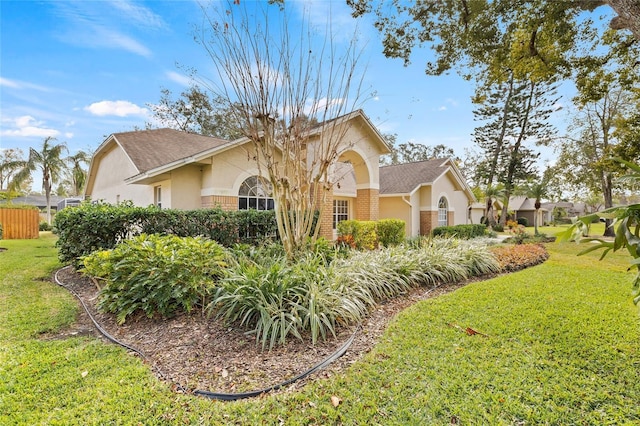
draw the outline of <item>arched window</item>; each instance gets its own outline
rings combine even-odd
[[[272,197],[272,189],[270,184],[266,180],[261,178],[258,176],[251,176],[242,183],[239,190],[238,205],[238,210],[246,210],[250,209],[263,210],[274,210],[274,201]]]
[[[438,226],[447,226],[448,224],[448,205],[447,201],[445,197],[441,197],[438,204]]]

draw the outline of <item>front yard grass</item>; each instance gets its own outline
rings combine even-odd
[[[552,257],[544,264],[490,280],[472,283],[454,293],[421,302],[402,312],[390,326],[379,345],[344,375],[309,383],[303,389],[229,404],[173,393],[138,360],[124,350],[95,339],[78,337],[62,340],[42,340],[41,335],[69,324],[78,312],[73,297],[44,279],[57,267],[53,237],[47,234],[35,241],[0,241],[9,250],[0,254],[0,424],[386,424],[640,424],[640,380],[640,319],[630,297],[632,273],[626,271],[628,258],[618,253],[599,263],[597,253],[575,257],[582,248],[572,243],[547,245]]]

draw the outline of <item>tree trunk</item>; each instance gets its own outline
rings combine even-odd
[[[604,201],[605,205],[605,209],[613,207],[612,186],[612,179],[610,173],[604,172],[602,175],[602,182]],[[605,219],[605,228],[603,236],[608,237],[615,237],[615,233],[613,227],[611,227],[612,221],[611,219]]]
[[[610,21],[610,27],[617,30],[622,29],[627,29],[631,31],[636,39],[640,42],[640,1],[636,0],[604,0],[618,15]]]

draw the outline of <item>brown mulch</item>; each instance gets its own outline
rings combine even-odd
[[[61,270],[58,274],[59,281],[79,295],[101,327],[118,340],[144,353],[155,372],[175,389],[177,384],[192,392],[196,389],[223,393],[237,393],[263,389],[283,382],[304,372],[331,355],[355,333],[355,338],[345,355],[339,358],[327,367],[284,389],[290,391],[304,385],[305,381],[339,374],[373,348],[389,323],[397,313],[418,301],[453,291],[475,280],[444,285],[434,289],[419,288],[393,300],[378,305],[361,326],[340,327],[336,336],[312,345],[309,338],[301,341],[292,337],[285,346],[276,346],[271,350],[264,350],[257,344],[254,336],[245,334],[245,330],[225,325],[220,321],[197,313],[178,315],[172,319],[148,318],[143,314],[129,317],[123,325],[117,325],[114,315],[97,312],[95,305],[99,291],[90,280],[69,268]],[[47,340],[82,335],[104,338],[96,329],[82,307],[77,322],[69,328],[53,335],[46,335]]]

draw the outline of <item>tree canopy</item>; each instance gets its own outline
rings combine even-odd
[[[507,0],[447,0],[410,3],[399,0],[388,1],[348,0],[355,17],[370,13],[375,16],[375,26],[382,34],[383,53],[388,57],[401,58],[408,64],[414,47],[428,45],[435,52],[435,60],[426,63],[426,73],[432,75],[440,75],[456,67],[463,76],[470,78],[474,73],[493,80],[505,81],[507,69],[521,79],[525,75],[545,78],[550,75],[568,75],[572,67],[572,63],[581,43],[591,40],[594,35],[587,12],[592,12],[600,6],[607,5],[612,7],[618,15],[611,23],[612,28],[630,30],[635,38],[634,43],[640,41],[640,3],[636,0],[608,0],[604,1],[576,0],[557,1],[553,0],[517,1]]]

